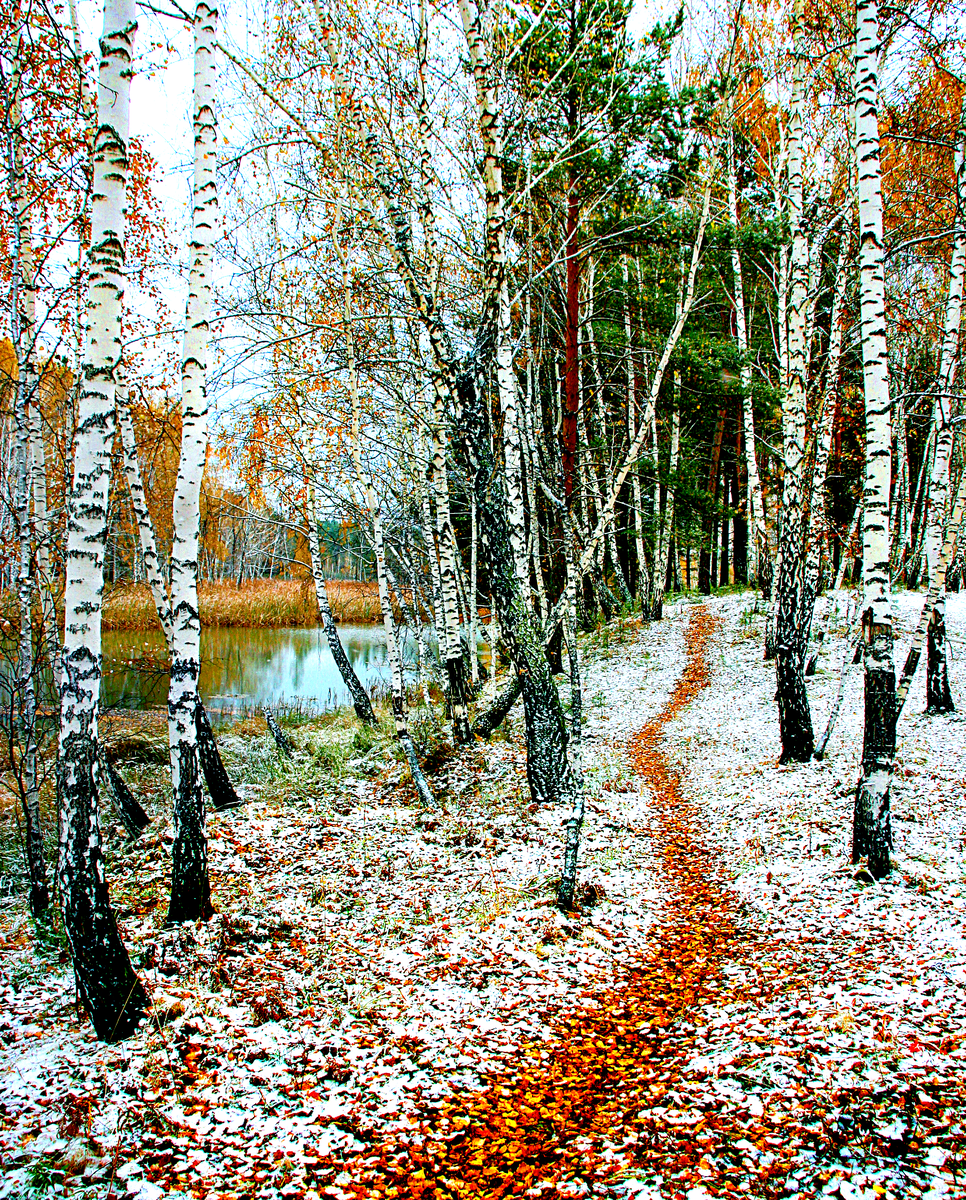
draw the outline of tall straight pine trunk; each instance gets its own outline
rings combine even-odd
[[[61,712],[57,767],[60,828],[58,875],[65,930],[73,963],[78,994],[100,1039],[112,1041],[126,1037],[136,1028],[147,1007],[147,996],[132,968],[111,908],[105,872],[99,821],[98,709],[101,668],[101,615],[111,456],[115,430],[115,381],[121,350],[131,60],[136,24],[132,0],[106,0],[101,41],[93,173],[87,314],[67,537],[64,646],[62,655]]]
[[[208,405],[206,381],[210,332],[212,249],[216,234],[217,204],[216,168],[215,61],[217,10],[204,0],[199,0],[194,15],[194,167],[191,266],[184,332],[182,374],[182,437],[180,466],[173,502],[173,537],[170,565],[171,668],[168,699],[168,724],[174,822],[171,893],[168,923],[208,918],[213,911],[210,897],[201,766],[196,715],[200,666],[200,622],[197,593],[201,487],[208,445]]]
[[[807,355],[806,330],[808,247],[803,222],[803,164],[802,123],[804,95],[803,0],[795,0],[793,19],[793,82],[788,138],[788,164],[789,176],[788,209],[792,238],[787,340],[788,374],[783,407],[784,476],[782,494],[781,540],[776,595],[775,650],[777,673],[777,689],[782,747],[781,762],[809,760],[815,746],[804,672],[804,647],[802,643],[805,540],[804,501],[803,493]]]
[[[856,793],[853,830],[853,862],[867,857],[869,870],[876,879],[889,873],[891,845],[890,786],[896,739],[896,681],[893,651],[893,620],[890,591],[889,534],[891,467],[891,409],[885,317],[883,220],[878,109],[878,78],[881,50],[877,0],[858,0],[855,57],[855,140],[859,207],[861,336],[863,363],[866,438],[863,521],[863,639],[865,710],[862,770]]]

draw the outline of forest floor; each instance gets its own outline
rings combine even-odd
[[[895,870],[876,884],[849,863],[851,802],[861,743],[861,669],[848,667],[844,710],[825,761],[779,767],[773,665],[762,662],[762,617],[749,594],[669,604],[664,622],[613,624],[585,643],[587,817],[581,854],[580,912],[564,918],[553,906],[563,816],[528,804],[519,713],[491,743],[456,754],[423,713],[413,721],[443,813],[420,812],[387,729],[366,735],[342,713],[291,731],[300,749],[287,761],[252,724],[220,738],[227,763],[248,801],[242,810],[208,817],[215,918],[206,925],[164,930],[169,834],[162,766],[121,763],[155,821],[135,846],[108,828],[108,867],[122,931],[161,1019],[121,1046],[99,1046],[78,1011],[63,947],[37,948],[19,897],[0,908],[0,1197],[325,1197],[595,1196],[700,1199],[710,1196],[940,1197],[966,1195],[966,741],[963,715],[924,717],[921,674],[902,715],[893,796]],[[848,595],[837,592],[810,697],[817,731],[824,729],[849,631]],[[953,692],[966,705],[966,596],[949,600]],[[922,597],[899,594],[900,663]]]

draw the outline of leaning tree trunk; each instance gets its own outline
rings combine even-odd
[[[804,673],[804,648],[802,644],[805,534],[803,494],[807,348],[805,343],[808,249],[803,224],[802,112],[804,99],[803,0],[796,0],[793,24],[794,52],[793,84],[789,126],[789,183],[788,206],[792,238],[790,299],[788,317],[788,380],[783,408],[784,473],[781,506],[781,540],[776,591],[775,650],[777,673],[777,689],[782,747],[781,762],[810,760],[815,745]]]
[[[77,991],[100,1040],[116,1041],[134,1032],[149,1003],[119,935],[107,888],[99,822],[98,708],[101,667],[101,614],[111,457],[115,429],[114,390],[121,341],[124,274],[124,218],[128,165],[128,138],[131,59],[136,23],[131,0],[107,0],[104,12],[94,146],[87,326],[74,453],[74,470],[68,517],[64,645],[62,657],[61,710],[57,771],[61,831],[58,873],[65,932],[73,961]]]
[[[197,592],[201,486],[208,444],[208,407],[206,380],[208,357],[212,253],[217,215],[215,85],[214,59],[217,11],[204,0],[198,0],[194,20],[194,134],[195,156],[193,199],[192,256],[184,334],[182,377],[182,433],[180,467],[173,500],[173,538],[170,563],[171,591],[171,668],[168,698],[168,721],[174,825],[169,924],[207,919],[212,913],[204,820],[205,816],[196,714],[200,668],[200,622]]]
[[[596,268],[592,257],[588,273],[588,293],[586,326],[595,401],[594,414],[598,425],[597,438],[600,442],[603,459],[603,471],[605,488],[608,496],[613,486],[613,460],[607,434],[607,423],[605,399],[605,386],[602,374],[594,327]],[[622,604],[629,609],[634,601],[629,589],[620,560],[614,527],[611,523],[606,534],[606,543]],[[600,497],[595,487],[596,498],[600,503]]]
[[[929,483],[926,518],[926,549],[930,588],[940,588],[929,625],[927,651],[926,712],[943,713],[953,711],[954,705],[948,679],[945,618],[945,578],[938,578],[943,537],[943,529],[948,501],[950,465],[953,443],[952,407],[959,347],[964,280],[966,272],[966,235],[962,228],[963,202],[966,197],[966,157],[961,128],[956,153],[957,219],[951,259],[938,383],[934,405],[935,452]]]
[[[344,683],[352,698],[356,715],[364,724],[377,725],[370,698],[354,669],[345,651],[329,605],[323,573],[318,522],[311,502],[308,517],[309,525],[309,542],[312,572],[318,607],[329,648]]]
[[[528,779],[534,801],[559,805],[573,813],[579,801],[580,783],[569,761],[564,716],[538,624],[515,572],[504,483],[493,459],[489,409],[483,386],[492,368],[499,321],[499,299],[505,274],[506,228],[502,172],[502,124],[492,65],[492,11],[479,9],[474,17],[467,0],[460,0],[460,10],[476,86],[480,130],[483,142],[486,225],[484,252],[484,300],[477,346],[465,364],[456,372],[451,347],[445,364],[455,405],[457,435],[475,498],[482,542],[505,646],[516,670],[522,676]],[[573,428],[564,448],[575,451],[577,403],[568,383],[568,406],[573,409]],[[574,196],[570,250],[576,253],[576,200]]]
[[[855,130],[860,237],[860,299],[866,429],[863,555],[864,602],[862,620],[865,678],[865,712],[862,772],[856,791],[852,850],[853,862],[866,857],[870,873],[877,879],[889,873],[891,844],[890,787],[896,740],[896,680],[893,653],[893,619],[890,593],[889,534],[889,508],[891,473],[891,423],[885,308],[883,220],[878,115],[878,74],[881,49],[877,0],[858,0],[855,57]]]

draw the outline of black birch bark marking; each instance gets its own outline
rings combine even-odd
[[[206,919],[212,914],[197,716],[200,666],[200,621],[197,592],[201,486],[208,445],[208,402],[206,386],[212,289],[212,249],[216,234],[217,213],[215,84],[215,47],[218,10],[204,0],[198,0],[194,15],[194,81],[193,102],[194,166],[190,277],[184,327],[182,362],[182,433],[179,470],[173,501],[173,537],[170,562],[171,669],[169,682],[168,713],[174,833],[169,924]]]
[[[61,660],[61,710],[57,768],[60,832],[58,876],[64,926],[73,964],[77,991],[100,1040],[117,1041],[133,1033],[148,1006],[147,996],[132,968],[111,908],[102,854],[99,811],[98,720],[101,648],[101,610],[108,493],[115,428],[114,408],[117,364],[120,356],[124,276],[124,216],[128,170],[128,139],[131,62],[136,25],[132,0],[106,0],[101,41],[93,172],[86,329],[74,449],[74,472],[68,511],[64,645]]]
[[[865,710],[862,773],[856,789],[853,829],[853,860],[866,858],[871,876],[880,878],[889,872],[891,843],[890,784],[895,747],[896,699],[890,573],[891,408],[885,316],[883,224],[878,111],[878,74],[881,51],[878,0],[858,0],[856,11],[855,78],[855,141],[859,206],[860,256],[860,303],[865,403],[866,444],[863,516],[863,570],[864,592],[862,626],[864,642]]]
[[[810,760],[814,749],[814,737],[804,674],[804,581],[805,533],[803,491],[807,372],[806,326],[808,247],[803,224],[803,147],[802,124],[804,97],[804,0],[795,0],[793,15],[793,80],[788,133],[788,211],[792,237],[788,323],[788,378],[782,410],[783,425],[784,470],[781,503],[781,534],[776,588],[775,647],[778,704],[782,747],[781,762]]]

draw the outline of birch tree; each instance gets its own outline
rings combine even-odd
[[[966,128],[961,117],[955,148],[956,204],[955,223],[933,416],[935,447],[929,482],[926,515],[926,550],[930,588],[940,587],[933,609],[928,632],[926,694],[927,712],[942,713],[953,711],[954,705],[948,678],[945,619],[945,577],[938,579],[938,572],[945,569],[941,562],[954,435],[952,416],[959,350],[964,281],[966,274],[966,232],[962,227],[966,194]]]
[[[755,423],[752,390],[752,373],[749,352],[743,271],[738,237],[739,221],[734,135],[733,100],[728,107],[728,125],[726,149],[729,217],[732,228],[731,247],[731,263],[733,280],[736,339],[740,356],[740,369],[742,429],[747,481],[748,581],[757,584],[759,577],[759,558],[768,554],[768,543],[765,519],[763,493],[758,466]]]
[[[201,484],[207,455],[208,435],[208,399],[206,383],[210,334],[212,250],[216,235],[217,211],[215,86],[215,47],[218,13],[206,0],[199,0],[194,12],[194,74],[193,107],[194,164],[190,276],[184,328],[182,364],[182,433],[180,465],[173,501],[173,537],[170,560],[170,643],[171,665],[168,699],[168,725],[173,803],[172,879],[168,923],[205,920],[212,914],[204,821],[204,801],[196,715],[200,666],[200,621],[197,590]]]
[[[889,535],[891,468],[891,407],[886,335],[882,190],[878,114],[881,44],[877,0],[858,0],[856,14],[854,121],[859,211],[860,304],[866,438],[863,498],[863,607],[862,618],[865,708],[862,768],[855,798],[852,851],[853,861],[867,859],[869,872],[877,879],[889,873],[891,848],[890,781],[895,751],[896,681],[893,651],[893,618],[890,592]]]
[[[26,194],[24,150],[28,135],[23,126],[22,65],[23,20],[18,5],[9,72],[4,69],[0,81],[5,114],[7,194],[9,209],[10,255],[9,309],[11,341],[15,359],[14,402],[13,509],[18,556],[16,588],[19,610],[19,636],[14,681],[14,693],[21,754],[17,778],[24,821],[24,845],[30,883],[29,906],[35,920],[45,919],[50,903],[46,857],[41,824],[37,742],[38,731],[35,657],[32,612],[35,593],[36,518],[31,520],[33,430],[39,399],[39,378],[35,362],[37,336],[29,201]]]
[[[810,760],[815,745],[804,675],[804,649],[802,645],[804,548],[804,471],[807,352],[806,342],[808,245],[803,222],[804,0],[795,0],[792,26],[793,48],[793,80],[788,133],[788,213],[792,237],[787,342],[788,374],[783,403],[784,472],[781,505],[781,535],[776,593],[776,644],[777,690],[782,746],[781,762]]]
[[[100,1039],[112,1041],[127,1037],[137,1026],[147,1007],[147,996],[131,966],[110,903],[102,851],[98,803],[100,786],[98,719],[101,666],[101,612],[108,492],[115,425],[115,385],[121,350],[131,62],[136,25],[132,0],[106,0],[101,40],[94,152],[86,332],[74,453],[74,469],[68,516],[64,644],[61,660],[61,710],[57,770],[60,828],[58,875],[65,931],[73,963],[78,994]]]

